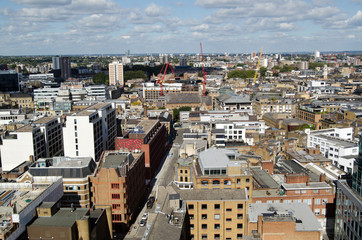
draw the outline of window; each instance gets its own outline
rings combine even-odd
[[[243,224],[239,223],[238,225],[237,223],[237,228],[240,229],[244,228],[243,227]]]
[[[120,187],[119,183],[111,183],[111,188],[114,189],[119,189]]]
[[[220,229],[220,224],[214,224],[214,229]]]
[[[183,170],[180,170],[180,173],[183,173]]]
[[[203,220],[207,219],[207,214],[202,214],[202,218]]]
[[[188,177],[185,177],[185,182],[188,182]]]
[[[189,217],[190,220],[193,220],[194,218],[194,214],[190,214]]]
[[[231,181],[229,180],[225,180],[224,183],[224,185],[231,185]]]
[[[316,216],[320,215],[320,209],[315,209],[314,212]]]
[[[188,207],[189,211],[190,210],[194,209],[194,205],[193,204],[189,204]]]
[[[246,180],[246,183],[249,183],[250,181],[250,179],[248,177]]]
[[[185,170],[185,174],[189,173],[187,172],[189,171]]]
[[[207,204],[202,204],[201,207],[201,209],[205,210],[206,208],[207,210]]]
[[[301,193],[306,193],[306,190],[302,190]]]
[[[321,199],[315,199],[315,205],[320,205],[321,203]]]
[[[194,228],[194,224],[190,224],[190,229],[193,230]]]
[[[226,231],[231,231],[233,229],[231,228],[226,228]]]
[[[300,194],[300,190],[296,190],[295,192],[296,194]]]
[[[220,239],[220,234],[214,234],[214,239]]]
[[[307,203],[309,205],[313,204],[312,203],[311,199],[305,199],[304,198],[303,203]]]
[[[214,180],[213,183],[213,185],[220,185],[220,181],[218,180]]]
[[[219,220],[220,218],[220,214],[214,214],[214,218],[215,220]]]
[[[183,181],[183,177],[181,175],[180,179],[181,183]]]
[[[112,209],[120,209],[120,204],[112,204]]]
[[[233,210],[231,208],[227,208],[226,210],[227,212],[231,212]]]
[[[237,234],[237,239],[242,239],[243,238],[243,234]]]
[[[322,215],[326,215],[326,209],[324,209],[326,208],[322,209]]]
[[[207,229],[207,224],[202,224],[202,229]]]
[[[240,184],[240,179],[237,179],[237,184]]]
[[[112,194],[111,197],[113,199],[120,199],[120,194]]]
[[[228,222],[233,220],[230,218],[226,218],[227,223]]]
[[[202,187],[203,186],[207,186],[208,185],[208,181],[204,180],[202,181],[201,182]]]
[[[318,190],[314,190],[314,193],[318,193],[320,191]]]
[[[214,207],[214,209],[220,209],[220,204],[215,204]]]
[[[121,214],[112,214],[112,221],[121,221]]]
[[[207,239],[207,234],[202,234],[201,240],[202,239]]]
[[[238,204],[237,207],[239,209],[243,209],[243,204]]]

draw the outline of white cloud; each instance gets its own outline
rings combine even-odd
[[[153,3],[150,4],[150,5],[145,8],[145,13],[147,16],[154,17],[165,16],[169,15],[166,9]]]
[[[58,5],[66,5],[71,3],[73,1],[71,0],[11,0],[11,1],[16,3],[16,4],[33,7],[43,7],[47,8],[52,7]]]
[[[348,20],[347,22],[352,25],[357,26],[361,26],[362,24],[362,11],[359,10],[356,14],[349,19]]]

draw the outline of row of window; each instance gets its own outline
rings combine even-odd
[[[208,224],[201,224],[201,229],[208,229]],[[241,229],[243,228],[243,224],[242,223],[238,223],[237,225],[237,229]],[[214,224],[214,229],[220,229],[220,224]],[[194,229],[194,224],[190,224],[190,228],[191,230]],[[227,228],[226,231],[230,231],[232,230],[231,228]]]
[[[303,203],[301,202],[308,204],[308,205],[312,205],[312,199],[302,199],[304,200],[298,199],[294,199],[296,200],[283,200],[283,203]],[[324,205],[328,203],[328,199],[326,198],[324,199],[315,199],[315,205],[319,205],[323,204]],[[280,203],[280,200],[267,200],[266,203]],[[256,201],[256,203],[262,203],[262,201]]]
[[[201,237],[201,239],[210,239],[207,234],[202,234]],[[212,239],[220,239],[220,234],[214,234],[214,238]],[[243,238],[243,234],[237,234],[237,239],[241,239]],[[192,233],[191,238],[191,239],[195,239],[194,235]],[[233,238],[226,238],[226,240],[230,240]],[[230,230],[231,232],[231,229]]]
[[[206,210],[208,209],[208,204],[202,204],[201,207],[201,209]],[[194,204],[189,204],[188,207],[189,210],[193,210],[194,208]],[[220,209],[220,204],[214,204],[214,209]],[[243,209],[243,204],[237,204],[237,209]],[[231,208],[227,208],[226,210],[227,212],[231,212],[232,210]]]
[[[209,182],[208,180],[203,180],[202,182],[201,180],[201,185],[206,186],[210,183]],[[213,180],[212,183],[214,185],[220,185],[220,181],[218,180]],[[224,180],[224,185],[231,185],[231,180]],[[241,179],[237,179],[237,182],[235,183],[239,184],[241,183]],[[250,181],[250,179],[248,178],[244,180],[246,181],[244,182],[249,183]]]

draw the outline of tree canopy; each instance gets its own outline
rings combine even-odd
[[[180,115],[180,111],[191,111],[191,107],[187,106],[182,106],[184,107],[181,107],[177,109],[175,109],[177,108],[173,109],[173,116],[174,122],[178,122],[179,120]]]
[[[124,76],[124,80],[126,81],[132,79],[138,79],[142,78],[142,79],[146,80],[147,78],[146,74],[141,70],[137,70],[139,71],[129,71],[125,72]]]
[[[93,76],[93,83],[96,84],[103,84],[108,85],[109,83],[109,76],[102,72],[98,73]]]
[[[228,78],[242,78],[244,79],[249,78],[253,78],[255,74],[255,71],[253,70],[233,70],[228,73]]]

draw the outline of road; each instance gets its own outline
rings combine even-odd
[[[151,184],[152,188],[149,195],[155,196],[158,186],[166,186],[172,182],[174,178],[175,164],[179,157],[179,147],[182,143],[183,139],[183,133],[186,129],[177,129],[177,135],[173,143],[172,147],[165,157],[163,161],[160,165],[154,178],[152,179]],[[156,201],[151,209],[147,209],[147,202],[143,207],[138,216],[135,222],[131,227],[129,232],[125,238],[126,239],[142,239],[147,231],[147,229],[154,223],[152,222],[155,218],[155,211],[158,203],[159,204],[161,203],[156,200]],[[142,227],[139,224],[141,218],[144,213],[148,213],[149,218],[148,219],[146,226]]]

